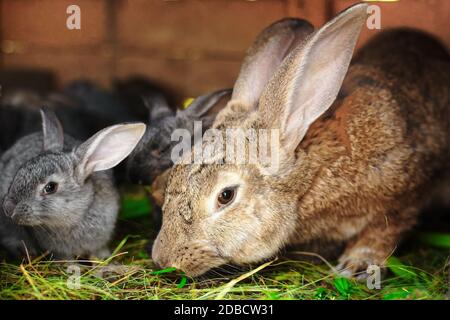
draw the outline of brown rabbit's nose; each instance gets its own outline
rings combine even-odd
[[[162,269],[169,267],[170,267],[168,260],[168,259],[165,258],[161,256],[155,256],[155,254],[152,254],[152,257],[153,261],[157,268]]]
[[[5,197],[4,201],[3,202],[3,208],[4,212],[7,217],[11,217],[13,214],[17,204],[16,203],[15,201],[8,197]]]
[[[165,260],[164,261],[162,260],[153,260],[155,265],[158,269],[164,269],[169,267]]]
[[[169,267],[169,261],[167,257],[168,256],[164,254],[164,248],[161,248],[161,242],[158,237],[153,243],[152,250],[152,254],[151,252],[153,262],[158,268],[162,269],[168,267]]]

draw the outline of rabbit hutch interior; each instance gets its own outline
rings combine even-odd
[[[449,290],[450,206],[449,160],[450,112],[450,1],[433,0],[356,1],[350,0],[38,0],[0,0],[0,299],[443,299]],[[179,164],[173,159],[181,138],[188,137],[188,144],[204,146],[209,128],[225,131],[227,127],[277,129],[281,150],[278,174],[268,174],[257,164],[204,164]],[[66,280],[78,269],[83,276],[73,284]]]

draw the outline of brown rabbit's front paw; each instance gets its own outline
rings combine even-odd
[[[384,260],[377,251],[371,248],[367,247],[359,247],[353,249],[350,251],[343,254],[339,259],[339,264],[335,267],[340,275],[346,277],[353,277],[359,280],[364,280],[369,276],[368,269],[371,266],[376,266],[383,270]]]

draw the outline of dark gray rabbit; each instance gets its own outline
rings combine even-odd
[[[130,156],[127,162],[127,174],[130,181],[137,184],[151,185],[153,181],[165,171],[173,165],[171,158],[172,147],[179,142],[172,142],[171,139],[172,132],[176,129],[189,129],[193,138],[193,127],[194,121],[202,120],[202,127],[203,131],[209,128],[214,120],[216,115],[226,104],[231,97],[232,89],[222,89],[209,94],[203,95],[194,100],[186,110],[179,110],[175,113],[169,106],[163,95],[153,95],[147,100],[147,106],[150,112],[149,118],[149,128],[141,141]]]
[[[146,126],[141,123],[114,125],[102,130],[81,144],[70,136],[63,134],[62,126],[53,112],[46,110],[41,112],[43,131],[23,137],[0,157],[0,198],[4,202],[0,211],[0,242],[13,256],[23,256],[26,251],[32,256],[45,252],[51,252],[55,258],[72,258],[78,256],[94,256],[103,258],[109,254],[107,244],[112,234],[119,208],[119,198],[110,171],[105,171],[115,166],[129,155],[144,134]]]
[[[77,139],[85,140],[99,130],[113,124],[126,121],[133,121],[125,116],[122,121],[114,121],[86,107],[87,103],[83,100],[84,96],[80,97],[70,88],[76,86],[74,84],[61,91],[43,95],[31,91],[19,90],[9,93],[2,97],[0,108],[0,146],[6,150],[19,139],[27,135],[40,130],[41,124],[40,109],[43,105],[55,112],[61,122],[64,126],[65,132]],[[97,106],[99,109],[105,106],[106,102]],[[89,95],[86,99],[90,99]]]
[[[104,89],[87,80],[77,80],[67,85],[61,90],[44,94],[28,90],[20,90],[10,91],[1,97],[0,114],[0,148],[7,149],[18,139],[28,134],[38,131],[40,127],[40,117],[39,110],[43,105],[54,111],[64,126],[65,132],[77,139],[84,140],[103,128],[115,124],[125,122],[138,122],[146,120],[146,116],[138,116],[146,111],[145,105],[134,105],[127,100],[121,98],[121,94]],[[133,98],[138,99],[137,95],[128,94]],[[156,88],[147,92],[158,92]]]

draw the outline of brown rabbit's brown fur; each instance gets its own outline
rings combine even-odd
[[[153,259],[162,266],[176,266],[190,275],[199,275],[214,267],[227,263],[246,264],[270,258],[286,246],[313,242],[344,243],[346,248],[339,259],[339,269],[347,276],[364,270],[372,263],[381,266],[398,245],[403,235],[415,225],[418,215],[440,183],[445,182],[449,166],[450,121],[448,116],[450,99],[450,60],[447,51],[431,37],[416,31],[403,29],[383,32],[367,44],[354,58],[343,82],[337,79],[334,84],[340,88],[338,97],[330,93],[328,106],[307,127],[291,116],[297,114],[286,106],[298,89],[292,84],[298,75],[298,62],[316,59],[300,52],[318,37],[316,32],[288,54],[275,74],[268,75],[262,90],[252,96],[232,93],[234,98],[217,118],[214,127],[220,130],[228,128],[282,128],[281,168],[278,175],[263,175],[258,165],[214,164],[175,165],[169,174],[163,209],[163,225],[153,248]],[[359,29],[348,24],[362,26],[366,5],[356,5],[328,25],[333,33],[333,23],[338,24],[337,30],[347,29],[348,35],[343,38],[353,49]],[[235,201],[223,209],[211,213],[211,204],[221,185],[237,185]],[[321,66],[312,64],[313,72],[321,72]],[[346,74],[344,53],[343,66],[338,72]],[[288,128],[300,127],[291,135]]]
[[[439,44],[427,36],[410,30],[394,30],[383,33],[374,39],[360,52],[350,67],[338,98],[329,110],[311,126],[299,147],[312,157],[312,162],[321,163],[314,176],[314,180],[307,184],[307,192],[301,197],[297,230],[301,230],[301,234],[295,234],[289,242],[303,242],[325,235],[334,240],[349,240],[345,252],[341,257],[341,263],[360,261],[364,266],[349,266],[353,272],[367,267],[367,261],[381,265],[398,244],[401,235],[415,224],[417,215],[439,182],[438,174],[448,171],[448,145],[450,134],[449,108],[450,98],[450,72],[448,55]],[[315,200],[323,197],[328,200],[322,205]],[[324,225],[316,223],[318,214]]]

